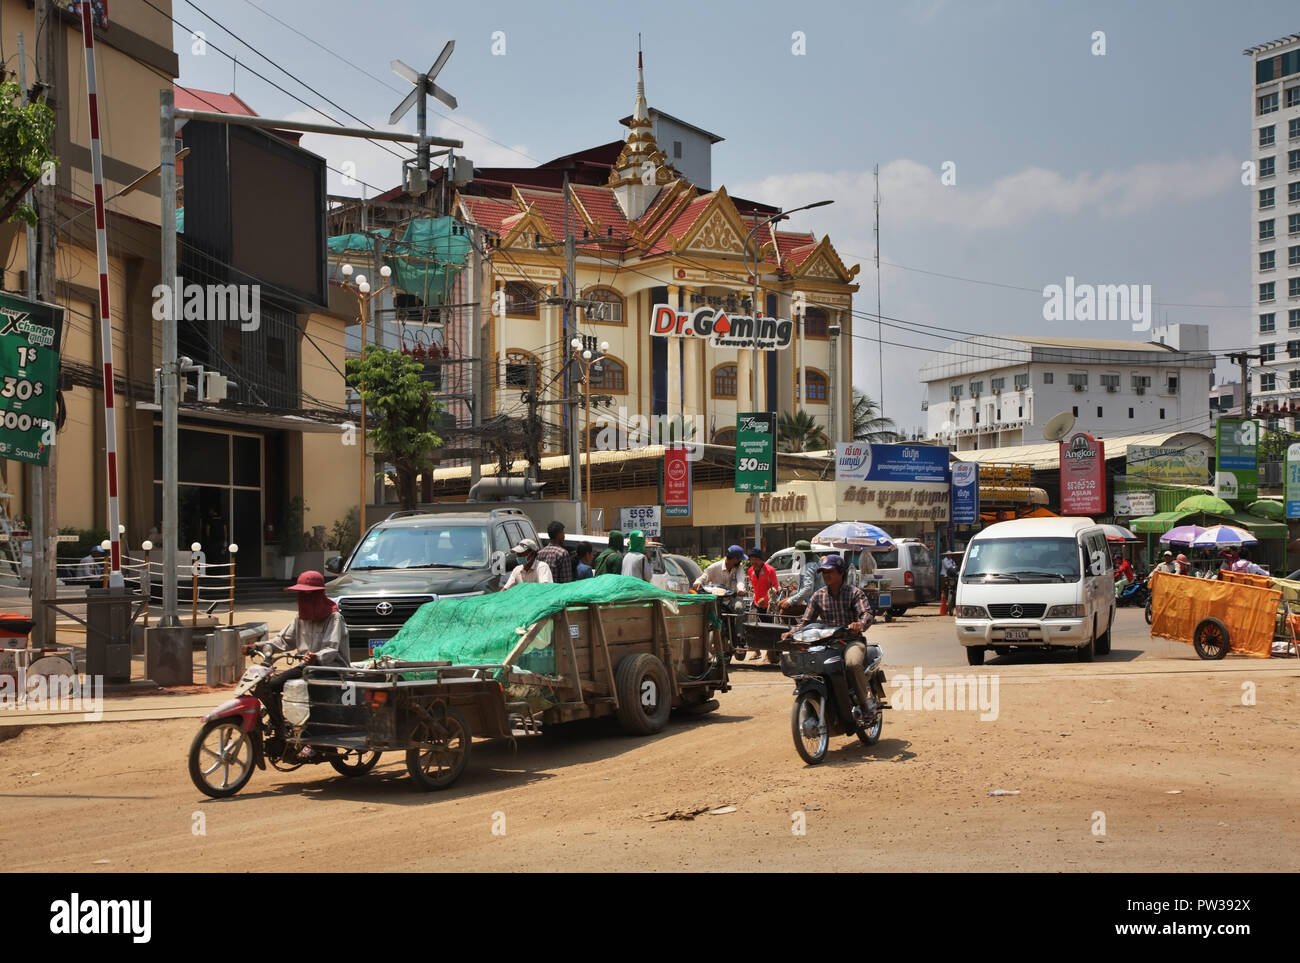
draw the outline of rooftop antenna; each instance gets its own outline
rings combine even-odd
[[[417,118],[417,132],[420,138],[417,150],[417,160],[420,182],[426,188],[429,169],[430,155],[429,144],[426,139],[426,97],[431,95],[450,109],[457,109],[458,100],[433,82],[453,52],[455,40],[447,41],[442,51],[429,70],[421,74],[400,60],[395,59],[390,62],[390,67],[395,74],[413,84],[413,89],[393,111],[389,119],[389,124],[395,124],[414,106],[418,105]]]
[[[1075,424],[1075,417],[1072,412],[1063,412],[1054,416],[1043,427],[1043,437],[1050,442],[1060,442],[1071,430]]]

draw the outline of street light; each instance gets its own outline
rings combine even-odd
[[[754,267],[750,268],[750,244],[761,229],[769,224],[787,217],[791,214],[832,204],[834,200],[823,200],[785,211],[781,211],[756,224],[747,236],[744,247],[745,264],[753,280],[753,292],[752,309],[754,324],[753,358],[751,373],[751,396],[752,410],[757,411],[758,401],[757,387],[758,383],[759,352],[758,345],[758,286],[759,248],[756,244],[754,255]],[[760,499],[754,496],[754,544],[761,547],[761,523],[759,507]],[[775,462],[776,440],[774,435],[772,449]],[[801,386],[801,390],[806,390],[806,386]],[[775,475],[775,464],[772,473]]]
[[[382,294],[390,286],[386,284],[374,291],[364,274],[357,274],[353,279],[354,267],[349,263],[344,263],[340,270],[345,279],[344,286],[349,286],[349,279],[355,287],[359,303],[361,332],[360,343],[360,362],[364,368],[364,354],[367,343],[367,325],[370,312],[370,299]],[[366,436],[364,382],[358,384],[360,450],[359,515],[361,531],[365,531],[365,507],[367,503]],[[379,273],[386,282],[391,275],[391,268],[387,265],[382,265]]]
[[[573,350],[573,360],[577,362],[582,370],[584,391],[585,429],[584,450],[586,454],[586,468],[585,499],[586,503],[585,524],[587,533],[592,532],[591,509],[590,500],[592,488],[591,482],[590,419],[591,400],[590,395],[590,371],[604,356],[609,350],[610,346],[607,341],[600,341],[598,352],[594,352],[584,344],[584,340],[576,336],[570,342],[570,346]]]

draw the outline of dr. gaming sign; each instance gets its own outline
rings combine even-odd
[[[679,310],[669,305],[654,305],[650,334],[657,337],[706,338],[711,346],[717,348],[740,348],[768,350],[789,348],[793,340],[794,326],[793,321],[767,317],[732,316],[723,310],[710,307],[701,307],[689,312]]]

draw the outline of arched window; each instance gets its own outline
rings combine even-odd
[[[733,399],[737,398],[738,382],[738,369],[735,363],[725,363],[717,366],[713,369],[712,380],[712,397],[719,399]]]
[[[506,312],[509,317],[539,318],[540,289],[525,281],[507,281],[504,286],[504,291],[506,298]]]
[[[530,372],[534,378],[539,377],[540,367],[537,357],[526,351],[520,350],[508,350],[505,355],[505,360],[502,373],[502,384],[507,388],[527,390],[530,388]]]
[[[625,323],[624,300],[614,289],[607,287],[593,287],[584,294],[584,300],[594,303],[584,309],[584,317],[587,322],[598,323],[617,324],[621,325]]]
[[[712,439],[712,443],[718,445],[734,447],[736,442],[736,430],[734,426],[730,426],[714,431]]]
[[[815,403],[826,404],[828,397],[828,380],[825,374],[817,369],[810,367],[807,369],[808,383],[808,391],[804,399],[805,403]],[[800,372],[796,370],[795,379],[796,395],[799,395]]]
[[[601,392],[623,394],[627,393],[627,369],[625,364],[612,356],[607,355],[600,361],[598,373],[593,364],[591,387],[592,392]]]
[[[810,338],[827,339],[829,318],[828,312],[824,308],[814,307],[806,307],[804,314],[804,332],[806,337]]]

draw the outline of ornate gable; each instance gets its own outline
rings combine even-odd
[[[521,246],[531,248],[533,235],[540,235],[545,242],[552,242],[556,240],[546,222],[531,203],[523,211],[502,221],[502,232],[501,247]]]
[[[846,267],[831,244],[828,236],[824,236],[808,255],[790,271],[793,278],[838,283],[848,283],[860,271],[860,266],[856,265],[851,269]]]
[[[673,247],[673,251],[690,251],[730,255],[743,256],[745,240],[748,233],[735,207],[726,192],[725,187],[719,187],[703,210],[687,228],[683,236]]]

